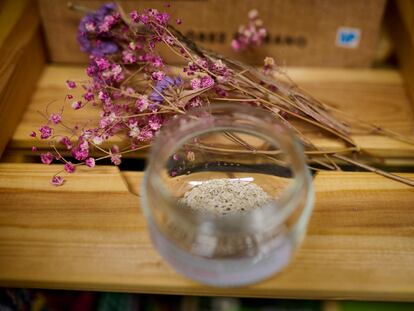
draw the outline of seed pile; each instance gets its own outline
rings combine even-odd
[[[180,202],[184,206],[186,206],[194,210],[198,210],[216,213],[222,215],[247,212],[252,209],[259,208],[265,203],[271,199],[270,197],[261,187],[254,183],[242,180],[221,178],[222,179],[214,179],[206,181],[199,185],[194,186],[192,189],[186,192]]]

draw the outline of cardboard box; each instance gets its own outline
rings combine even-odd
[[[282,64],[290,66],[318,66],[363,67],[369,66],[373,60],[380,24],[384,9],[385,0],[312,0],[263,0],[259,1],[249,0],[191,0],[171,1],[171,9],[164,8],[166,1],[149,0],[137,1],[119,1],[126,11],[134,9],[140,10],[151,7],[169,11],[175,17],[180,17],[183,21],[180,30],[201,45],[227,56],[234,57],[252,64],[262,64],[264,56],[273,56]],[[76,40],[77,25],[83,14],[67,9],[67,0],[39,0],[50,59],[54,62],[83,62],[87,59],[79,50]],[[236,53],[231,50],[230,43],[239,26],[246,23],[248,11],[257,9],[269,33],[266,44],[254,50],[241,53]],[[77,0],[76,4],[95,9],[105,1]],[[174,63],[177,58],[170,58]]]

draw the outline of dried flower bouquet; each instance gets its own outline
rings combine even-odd
[[[86,105],[95,106],[100,112],[100,117],[95,127],[88,124],[77,124],[73,126],[65,123],[64,110],[46,115],[47,121],[38,131],[33,131],[30,136],[50,141],[51,151],[41,154],[41,161],[47,165],[56,160],[63,162],[64,166],[62,172],[73,173],[78,165],[85,165],[92,168],[97,160],[109,158],[113,164],[119,165],[124,154],[149,147],[153,138],[167,120],[197,107],[208,109],[209,105],[219,102],[230,102],[263,107],[295,133],[304,146],[311,169],[340,170],[338,160],[368,170],[409,185],[414,186],[414,181],[376,169],[361,162],[351,155],[364,153],[363,149],[354,142],[350,135],[355,131],[387,136],[410,143],[414,143],[411,139],[372,124],[362,122],[317,100],[299,88],[270,57],[265,59],[263,68],[259,70],[199,47],[182,35],[171,23],[170,14],[152,9],[126,14],[120,6],[109,2],[95,11],[88,11],[79,24],[78,40],[82,50],[89,54],[90,63],[85,70],[91,81],[83,82],[67,81],[68,88],[84,88],[83,98],[75,98],[68,93],[64,103],[81,112]],[[334,149],[323,149],[315,145],[303,131],[310,126],[325,136],[340,141],[344,147]],[[157,48],[162,45],[186,62],[181,73],[165,63]],[[243,146],[245,152],[256,152],[255,147],[231,134],[227,138]],[[58,151],[57,143],[68,150],[77,162],[73,164]],[[239,49],[245,49],[249,40],[240,36],[233,45]],[[125,144],[121,146],[109,144],[114,136],[123,136]],[[64,180],[60,172],[52,178],[52,185],[62,185]],[[57,127],[66,131],[67,135],[57,135]],[[265,32],[260,26],[258,41]],[[99,158],[92,157],[98,153],[103,153]],[[180,25],[182,20],[176,19],[175,24]],[[220,148],[212,146],[197,147]]]

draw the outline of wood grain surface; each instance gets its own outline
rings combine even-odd
[[[290,265],[278,275],[256,285],[241,288],[223,289],[208,287],[192,282],[177,274],[161,259],[150,243],[139,201],[141,172],[120,172],[114,167],[100,167],[94,170],[82,169],[74,176],[69,176],[66,185],[60,188],[49,186],[50,177],[61,167],[32,164],[4,164],[0,165],[0,285],[7,286],[100,290],[159,293],[272,297],[329,298],[391,300],[414,300],[414,191],[408,187],[369,173],[328,172],[317,175],[315,180],[316,204],[306,239]]]
[[[175,1],[169,9],[165,8],[163,0],[123,0],[118,2],[127,13],[134,9],[141,13],[144,9],[153,8],[170,13],[172,21],[179,17],[183,22],[178,28],[183,34],[188,35],[203,47],[251,64],[261,65],[265,57],[270,55],[290,65],[305,66],[366,67],[372,63],[385,2],[384,0],[366,0],[362,2],[357,0],[342,1],[338,0],[314,0],[310,2],[305,0],[286,1],[280,0],[264,0],[260,1],[244,0]],[[76,40],[78,26],[84,12],[68,9],[67,0],[37,0],[41,13],[47,46],[52,62],[67,63],[87,63],[87,56],[80,51],[78,42]],[[269,32],[268,44],[263,45],[260,49],[250,49],[242,53],[236,53],[231,49],[230,44],[235,32],[239,26],[246,23],[247,14],[253,8],[257,9],[264,24]],[[338,28],[348,25],[359,29],[363,35],[357,50],[338,47],[335,43]],[[103,0],[78,0],[71,2],[87,9],[95,9],[107,1]],[[182,63],[182,59],[178,58],[172,53],[166,52],[163,57],[170,64]],[[286,18],[292,15],[296,18]]]
[[[0,156],[11,137],[28,103],[45,63],[45,56],[42,39],[40,32],[40,18],[35,2],[24,0],[18,1],[6,0],[0,2],[0,122],[1,126],[0,135]]]
[[[404,89],[404,83],[399,73],[395,70],[337,69],[310,69],[292,68],[287,71],[297,83],[317,98],[357,117],[362,120],[376,123],[387,128],[406,135],[413,137],[414,119],[409,100]],[[44,123],[45,119],[40,112],[45,113],[46,109],[50,112],[61,110],[65,96],[68,92],[64,81],[71,79],[82,81],[85,77],[83,68],[74,66],[68,66],[48,65],[45,70],[39,82],[36,90],[21,122],[15,132],[9,146],[11,150],[30,154],[30,147],[34,144],[40,148],[46,147],[45,142],[31,139],[29,133]],[[366,150],[376,156],[384,156],[390,158],[414,158],[414,146],[384,137],[372,135],[355,135],[353,139]],[[71,100],[65,104],[64,119],[68,124],[92,122],[96,122],[100,111],[92,107],[87,107],[82,110],[76,111],[70,108]],[[308,130],[309,137],[320,147],[327,149],[341,147],[341,143],[320,137],[317,132]],[[80,95],[78,91],[74,91],[74,95]]]
[[[396,52],[401,70],[403,76],[405,80],[407,92],[411,97],[412,103],[414,102],[414,23],[414,1],[406,0],[401,0],[390,3],[389,8],[386,13],[386,20]]]

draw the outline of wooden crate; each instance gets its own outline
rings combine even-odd
[[[76,176],[70,176],[64,188],[49,187],[50,177],[58,167],[26,163],[32,141],[29,136],[30,131],[42,123],[37,111],[44,109],[46,103],[63,98],[66,93],[64,81],[69,78],[83,78],[82,67],[44,63],[46,52],[41,41],[38,18],[22,19],[22,14],[16,14],[7,31],[15,36],[20,29],[34,29],[19,33],[25,44],[18,40],[0,38],[0,56],[8,62],[1,62],[0,72],[4,73],[0,81],[0,119],[8,130],[1,131],[0,142],[9,144],[0,162],[0,285],[7,286],[122,291],[157,293],[268,297],[373,299],[378,300],[414,300],[414,189],[370,173],[354,172],[328,172],[318,174],[315,178],[316,203],[306,239],[291,264],[280,274],[253,286],[231,289],[220,289],[199,285],[180,276],[164,263],[152,247],[147,234],[145,222],[139,206],[139,187],[143,172],[120,171],[117,167],[99,166],[93,170],[80,169]],[[400,133],[413,135],[414,119],[408,95],[409,88],[403,75],[396,69],[297,69],[289,70],[293,79],[315,96],[346,111],[356,114],[363,120],[374,121]],[[390,165],[394,161],[405,162],[411,165],[414,154],[413,146],[381,137],[371,135],[352,137],[373,155],[386,156]],[[36,16],[32,1],[5,1],[1,5],[19,6],[19,12],[30,12]],[[314,133],[314,139],[320,147],[335,147],[332,141],[321,139]],[[407,177],[414,178],[414,173],[406,173]]]

